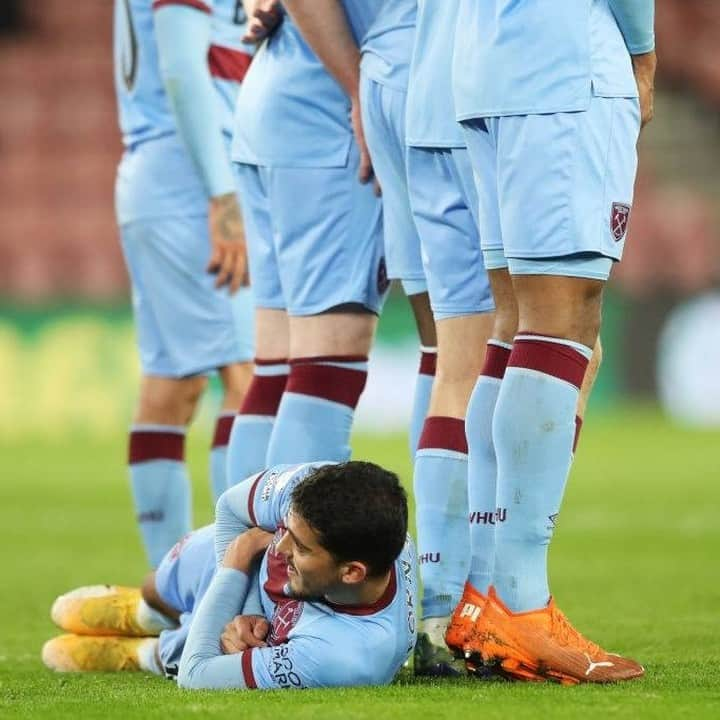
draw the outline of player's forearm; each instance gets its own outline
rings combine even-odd
[[[245,573],[231,568],[221,567],[217,571],[207,591],[194,614],[179,666],[178,686],[188,689],[209,689],[246,688],[242,671],[241,654],[224,655],[220,643],[220,637],[227,623],[231,621],[240,610],[248,593],[249,579]]]
[[[610,6],[622,33],[629,51],[633,55],[641,55],[652,51],[655,47],[654,26],[655,0],[609,0]]]
[[[355,97],[358,91],[359,77],[360,51],[354,38],[343,7],[339,0],[283,0],[283,5],[299,29],[308,44],[323,63],[328,71],[337,81],[350,97]]]
[[[208,14],[191,7],[171,4],[162,7],[155,12],[155,33],[163,79],[180,135],[202,179],[209,197],[215,197],[236,191],[234,178],[218,112],[216,92],[210,75],[207,57],[210,40],[210,18]]]

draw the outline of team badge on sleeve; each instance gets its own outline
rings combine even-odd
[[[627,204],[614,202],[612,205],[611,218],[611,231],[616,241],[619,242],[623,239],[626,234],[631,206]]]

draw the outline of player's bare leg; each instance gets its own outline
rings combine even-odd
[[[288,316],[285,310],[257,308],[255,312],[255,366],[249,386],[234,422],[229,441],[227,461],[228,485],[234,485],[266,467],[267,450],[275,419],[288,376],[289,334]]]
[[[377,322],[376,316],[358,305],[337,307],[321,315],[289,317],[290,339],[290,372],[268,448],[267,461],[269,465],[320,460],[346,461],[350,455],[349,439],[355,408],[366,382],[367,372],[367,360]]]
[[[219,369],[219,374],[223,389],[223,394],[221,408],[217,418],[211,446],[210,459],[210,479],[212,496],[215,503],[228,486],[227,471],[227,455],[231,432],[235,417],[241,407],[253,376],[253,364],[249,362],[231,364]]]
[[[410,455],[414,458],[422,428],[428,412],[433,384],[436,370],[437,354],[437,335],[428,292],[408,295],[408,300],[412,309],[420,342],[420,360],[414,395],[409,434]]]
[[[150,565],[154,568],[176,541],[192,529],[191,488],[184,457],[185,434],[208,380],[203,376],[173,378],[144,375],[141,382],[140,396],[130,435],[129,448],[129,470],[137,517]]]

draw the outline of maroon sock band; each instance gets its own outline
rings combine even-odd
[[[579,441],[580,434],[583,422],[582,418],[576,415],[575,420],[575,431],[573,445],[573,454],[576,452]]]
[[[504,376],[511,353],[510,349],[490,343],[486,345],[486,352],[484,364],[480,375],[496,378],[501,380]]]
[[[441,416],[432,416],[425,419],[417,450],[428,449],[445,449],[467,454],[468,450],[465,428],[465,421],[461,419]]]
[[[418,373],[424,375],[433,376],[436,374],[437,354],[430,352],[422,352],[420,362]]]
[[[147,431],[139,430],[130,432],[128,452],[128,463],[133,464],[162,459],[184,461],[184,451],[185,437],[184,433]]]
[[[540,339],[515,339],[507,367],[518,367],[535,370],[568,382],[579,389],[582,383],[589,360],[581,353],[569,346]]]
[[[217,418],[211,448],[226,447],[229,443],[230,436],[235,416],[233,415],[222,415]]]
[[[275,416],[287,382],[288,374],[274,375],[258,375],[254,374],[246,395],[238,414],[249,415]]]
[[[368,359],[364,357],[351,358],[345,357],[332,357],[304,358],[290,361],[291,368],[286,387],[286,391],[315,397],[342,404],[354,409],[356,407],[367,380],[367,371],[327,364],[322,364],[329,362],[363,362]]]

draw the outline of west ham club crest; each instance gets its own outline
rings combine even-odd
[[[623,239],[626,234],[631,206],[623,203],[613,203],[611,215],[611,231],[616,241],[619,242]]]

